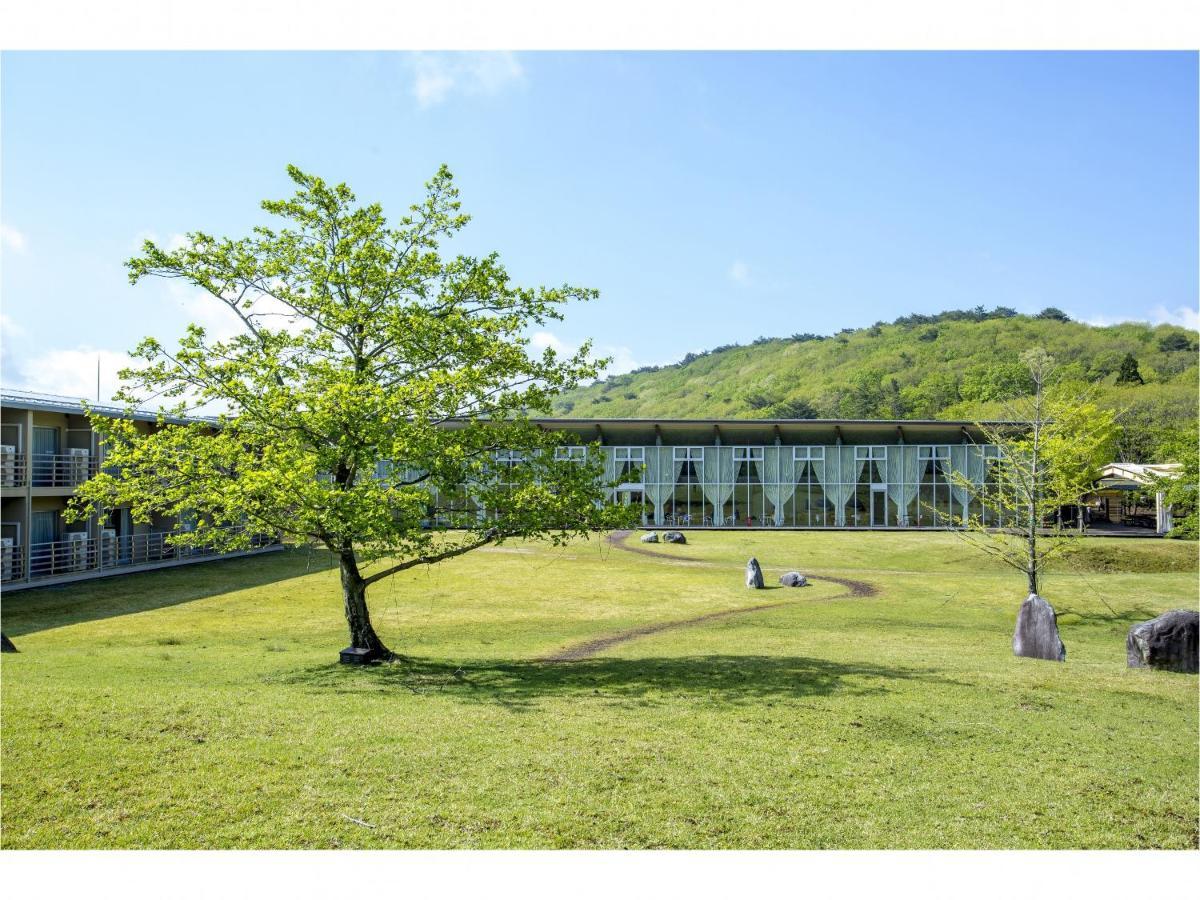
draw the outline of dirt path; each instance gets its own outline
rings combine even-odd
[[[650,624],[618,632],[579,644],[542,659],[545,662],[568,662],[586,659],[614,646],[642,637],[666,631],[690,627],[734,616],[772,609],[798,602],[796,598],[719,611],[685,619]],[[720,564],[653,551],[643,546],[630,546],[624,542],[633,533],[629,531],[616,531],[608,537],[609,544],[624,551],[673,561],[684,561],[716,566]],[[815,581],[823,580],[839,584],[847,589],[846,593],[823,598],[827,600],[876,596],[879,592],[876,587],[868,582],[825,575],[809,579]]]
[[[664,553],[652,550],[640,544],[632,546],[625,542],[634,533],[628,530],[618,530],[611,533],[606,537],[609,544],[621,550],[642,555],[673,560],[691,562],[703,562],[697,558]]]

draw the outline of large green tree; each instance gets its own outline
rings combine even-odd
[[[162,421],[154,433],[142,435],[129,420],[92,417],[108,451],[106,470],[78,491],[74,516],[128,504],[136,521],[164,513],[192,524],[173,539],[178,547],[247,548],[256,531],[325,545],[338,561],[351,646],[376,659],[391,654],[371,625],[367,588],[394,573],[516,537],[559,541],[623,523],[629,512],[605,502],[598,457],[556,459],[562,436],[539,428],[528,416],[548,410],[552,396],[598,373],[588,344],[570,356],[529,354],[528,329],[560,317],[565,302],[595,298],[595,290],[573,287],[531,288],[514,285],[497,256],[444,256],[440,245],[466,225],[450,172],[443,166],[426,186],[425,198],[391,226],[378,204],[358,205],[351,190],[289,167],[295,196],[261,205],[283,221],[280,228],[256,227],[248,238],[231,239],[190,232],[186,247],[168,251],[147,240],[142,255],[127,262],[132,284],[150,275],[191,282],[236,315],[241,330],[222,340],[191,324],[174,350],[149,337],[135,349],[140,365],[121,374],[128,382],[118,399],[134,405],[152,396],[168,398],[176,415],[212,403],[224,408],[215,423]]]

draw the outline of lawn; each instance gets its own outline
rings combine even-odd
[[[942,533],[708,533],[651,558],[593,540],[561,549],[513,544],[398,576],[373,588],[375,626],[404,661],[358,670],[333,662],[346,640],[336,576],[325,555],[296,551],[13,594],[4,599],[3,626],[22,653],[3,656],[2,817],[4,847],[805,848],[1195,848],[1198,842],[1197,677],[1125,668],[1127,627],[1171,608],[1197,606],[1196,545],[1152,540],[1095,540],[1048,579],[1044,593],[1057,607],[1069,659],[1063,664],[1013,658],[1009,641],[1024,582]],[[545,661],[574,647],[621,631],[756,606],[764,608],[634,637],[574,662]],[[782,571],[795,567],[815,578],[811,588],[750,591],[742,586],[742,566],[753,553],[773,586]],[[867,582],[876,593],[858,597],[829,577]]]

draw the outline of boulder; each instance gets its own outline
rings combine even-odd
[[[686,544],[687,542],[686,537],[680,531],[665,531],[662,536],[662,540],[665,542],[677,544]]]
[[[1013,640],[1013,653],[1018,656],[1056,661],[1065,661],[1066,649],[1059,635],[1056,622],[1056,614],[1052,606],[1040,596],[1031,593],[1023,603],[1018,614]]]
[[[807,581],[805,576],[795,571],[786,573],[780,577],[779,582],[782,586],[789,587],[802,587],[807,585]]]
[[[756,589],[760,589],[764,588],[764,582],[762,570],[756,558],[751,557],[746,565],[745,574],[745,579],[746,587]]]
[[[650,532],[640,536],[640,542],[645,543],[659,543],[659,537],[656,532]]]
[[[1187,673],[1197,673],[1200,668],[1200,613],[1193,610],[1176,609],[1130,628],[1127,638],[1127,662],[1129,667],[1147,667]]]

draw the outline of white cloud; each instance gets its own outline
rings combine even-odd
[[[20,231],[14,227],[7,224],[0,223],[0,245],[4,248],[20,254],[26,253],[28,246],[28,241],[25,235]]]
[[[631,348],[623,345],[603,345],[593,347],[592,358],[607,357],[613,361],[601,372],[604,377],[619,375],[646,365],[636,359]],[[549,331],[539,331],[530,336],[530,348],[537,355],[547,348],[553,349],[560,357],[575,353],[578,349],[578,345],[569,344]]]
[[[140,253],[146,240],[153,241],[159,248],[168,252],[172,252],[191,245],[186,235],[181,233],[172,233],[164,240],[157,232],[150,230],[142,230],[135,235],[131,243],[131,250]]]
[[[1181,306],[1172,311],[1168,309],[1163,305],[1159,305],[1150,310],[1150,319],[1153,324],[1173,324],[1200,331],[1200,312],[1194,307]]]
[[[509,52],[422,53],[414,53],[410,58],[410,65],[413,71],[412,93],[420,108],[426,109],[444,102],[455,92],[468,96],[493,96],[510,86],[524,82],[524,70],[516,54]]]
[[[6,371],[5,382],[10,387],[80,399],[95,400],[97,395],[97,363],[99,362],[100,402],[109,402],[121,384],[117,374],[121,369],[135,365],[129,354],[85,346],[73,349],[54,349],[21,361],[14,372]]]
[[[1090,325],[1100,327],[1128,322],[1147,322],[1153,325],[1166,324],[1173,324],[1200,331],[1200,312],[1194,307],[1181,306],[1172,310],[1161,304],[1154,307],[1144,316],[1131,315],[1117,316],[1095,315],[1089,316],[1070,313],[1072,318]]]
[[[728,271],[728,275],[731,280],[739,284],[748,284],[750,280],[750,270],[748,265],[742,260],[735,260],[731,265]]]
[[[5,313],[0,312],[0,374],[6,384],[11,380],[10,371],[13,364],[11,341],[25,337],[28,333],[24,328]]]

